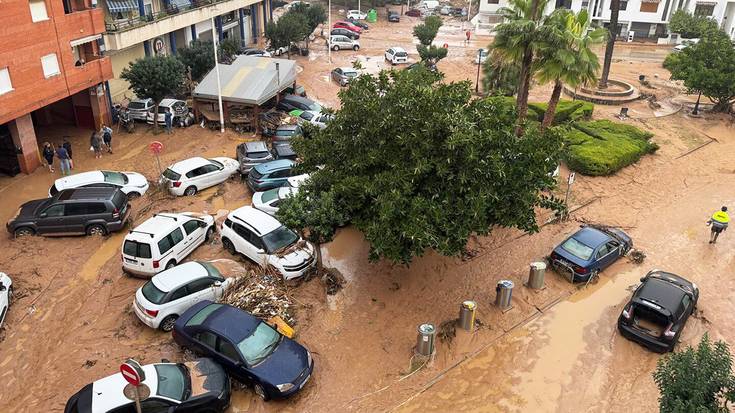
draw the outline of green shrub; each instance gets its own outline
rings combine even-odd
[[[586,175],[609,175],[639,160],[643,155],[654,152],[659,148],[656,144],[648,141],[653,135],[634,126],[612,122],[607,120],[599,120],[595,121],[582,121],[574,122],[566,132],[564,137],[565,145],[564,159],[571,169]]]
[[[594,106],[591,102],[577,101],[561,100],[557,105],[553,124],[557,125],[576,120],[589,119],[593,113]],[[529,103],[529,108],[528,117],[539,122],[543,121],[545,113],[548,107],[548,103]]]

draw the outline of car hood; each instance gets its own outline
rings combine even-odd
[[[314,247],[308,242],[304,241],[298,241],[298,242],[282,251],[275,253],[276,258],[281,265],[290,266],[298,265],[311,258],[314,253]],[[302,242],[306,244],[301,247],[297,246]]]
[[[144,175],[134,172],[125,172],[125,174],[128,178],[128,183],[127,185],[131,186],[140,187],[144,186],[148,184],[148,180],[147,179]]]
[[[265,381],[273,385],[289,383],[294,383],[308,367],[308,361],[307,350],[300,344],[284,336],[274,352],[268,358],[252,369],[255,374]]]
[[[560,256],[567,261],[579,266],[584,267],[591,261],[587,260],[584,260],[572,254],[566,250],[560,245],[554,249],[554,253]]]
[[[34,200],[24,203],[20,208],[16,219],[27,219],[35,217],[36,211],[42,207],[47,202],[47,198],[43,200]]]
[[[210,392],[219,395],[225,388],[229,384],[227,375],[221,366],[212,360],[207,358],[204,358],[184,363],[189,370],[191,378],[191,394],[190,398],[196,397]]]
[[[216,158],[211,158],[223,164],[226,170],[235,172],[239,167],[240,166],[238,161],[234,159],[226,157],[214,157]]]

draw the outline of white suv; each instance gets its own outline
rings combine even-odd
[[[184,213],[166,213],[156,214],[132,230],[127,234],[123,243],[122,260],[123,270],[135,275],[150,276],[181,263],[195,248],[211,238],[215,231],[214,218],[209,215],[186,212]]]
[[[186,195],[191,196],[204,189],[222,183],[239,170],[239,163],[235,159],[224,157],[218,157],[210,159],[206,159],[201,157],[196,157],[178,162],[168,167],[162,174],[160,182],[168,188],[170,193],[176,196]]]
[[[359,50],[360,46],[359,42],[357,40],[353,40],[343,35],[330,35],[329,45],[334,51],[351,49],[355,51]]]
[[[231,283],[234,278],[226,278],[213,263],[193,261],[185,263],[157,274],[137,291],[133,303],[133,309],[135,313],[142,322],[152,328],[159,328],[166,332],[171,331],[178,317],[189,308],[198,302],[204,300],[215,301],[222,297],[224,289]]]
[[[232,254],[240,253],[264,268],[270,265],[277,269],[286,280],[297,278],[303,275],[316,264],[314,245],[303,240],[296,233],[282,225],[278,220],[271,216],[250,206],[245,206],[232,211],[221,226],[222,246]]]
[[[385,55],[385,60],[387,60],[393,65],[404,63],[408,63],[408,55],[404,48],[398,47],[393,47],[386,50]]]

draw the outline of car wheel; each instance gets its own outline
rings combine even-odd
[[[13,304],[14,300],[14,293],[13,288],[11,285],[8,289],[8,308]]]
[[[107,234],[105,227],[99,224],[94,224],[87,227],[86,234],[92,236],[103,236]]]
[[[167,270],[176,266],[176,262],[175,260],[171,260],[166,264],[165,269]]]
[[[338,51],[340,50],[340,46],[338,45],[334,45],[333,48],[334,51]]]
[[[213,226],[211,226],[207,231],[205,235],[205,241],[209,241],[213,235],[215,230]]]
[[[178,317],[177,315],[170,315],[168,316],[162,320],[159,326],[160,329],[165,332],[169,332],[173,329],[175,324]]]
[[[224,238],[222,242],[224,249],[228,251],[231,255],[236,255],[237,253],[233,243],[228,239]]]
[[[353,46],[353,49],[354,51],[358,51],[359,50],[359,46],[358,45],[354,45],[356,46]]]
[[[20,228],[19,228],[14,231],[14,235],[16,238],[34,235],[35,231],[32,229],[28,227],[22,227]]]
[[[185,196],[192,196],[196,194],[197,192],[197,188],[194,186],[190,186],[188,187],[187,187],[184,193]]]
[[[140,197],[141,195],[140,193],[136,192],[131,192],[127,194],[129,200],[130,199],[136,199]]]
[[[264,389],[259,383],[255,383],[257,384],[254,384],[254,392],[264,401],[270,400]]]

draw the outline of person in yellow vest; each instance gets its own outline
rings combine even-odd
[[[727,229],[730,219],[730,218],[727,212],[727,207],[723,206],[720,211],[715,212],[712,216],[707,222],[707,225],[711,225],[711,235],[709,243],[715,243],[718,237],[721,232]]]

